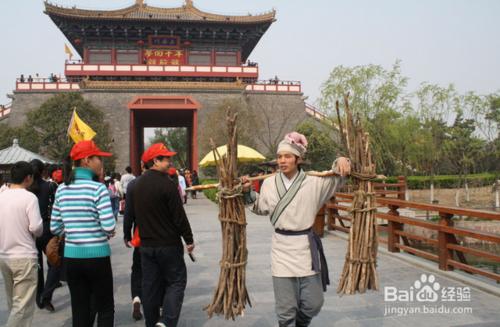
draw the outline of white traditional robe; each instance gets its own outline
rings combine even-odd
[[[274,228],[292,231],[301,231],[312,227],[317,213],[324,203],[329,200],[338,189],[343,185],[345,178],[339,177],[322,177],[306,176],[301,185],[299,190],[293,199],[285,209],[279,218]],[[317,273],[312,269],[312,261],[309,243],[307,235],[302,235],[292,236],[273,233],[271,251],[271,256],[272,276],[279,277],[303,277],[313,275]],[[280,199],[276,185],[276,175],[264,180],[261,189],[253,206],[252,211],[259,215],[269,215],[272,213]]]

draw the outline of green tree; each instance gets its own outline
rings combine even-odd
[[[109,131],[109,125],[104,122],[104,113],[88,101],[85,101],[81,95],[77,93],[64,93],[55,96],[43,103],[40,108],[35,109],[27,114],[27,120],[22,126],[14,128],[6,126],[0,127],[0,148],[4,148],[10,146],[14,138],[18,138],[21,146],[27,149],[52,159],[56,161],[60,161],[69,154],[71,148],[74,144],[67,135],[67,131],[73,110],[73,107],[77,109],[79,115],[96,133],[94,140],[103,150],[112,152],[112,141]],[[114,160],[112,156],[111,158],[104,158],[105,166],[107,170],[114,170]]]
[[[188,156],[189,147],[188,144],[188,134],[187,128],[156,128],[154,131],[154,136],[149,139],[150,144],[159,143],[159,142],[163,143],[171,150],[178,153],[172,157],[174,166],[180,168],[184,168],[189,167]]]
[[[500,95],[496,94],[489,97],[490,104],[489,110],[485,117],[488,120],[495,126],[496,130],[496,137],[488,144],[487,149],[487,153],[489,154],[488,163],[488,168],[496,172],[500,173]]]
[[[60,160],[68,155],[73,143],[67,135],[67,131],[71,116],[75,107],[80,118],[90,126],[96,133],[94,140],[103,150],[112,151],[112,139],[109,132],[109,125],[104,120],[104,113],[89,101],[84,100],[82,96],[78,93],[61,93],[49,99],[41,105],[41,107],[32,111],[27,114],[27,119],[22,128],[28,134],[30,143],[25,145],[30,149],[55,160]],[[110,160],[107,164],[113,163]]]
[[[419,143],[421,152],[418,153],[419,168],[423,173],[431,177],[431,183],[433,183],[433,177],[445,168],[444,161],[445,154],[443,148],[447,130],[447,122],[456,110],[459,104],[459,96],[453,84],[443,87],[436,84],[431,84],[424,81],[415,93],[415,100],[416,106],[415,111],[419,118],[422,124],[422,136]]]
[[[306,160],[311,163],[311,169],[320,171],[331,169],[332,163],[336,158],[340,151],[339,143],[334,140],[335,133],[330,125],[324,125],[318,122],[307,120],[297,126],[297,131],[300,133],[305,135],[308,141],[308,147],[306,155]]]
[[[0,124],[0,149],[3,149],[8,147],[12,145],[13,139],[18,137],[16,129],[13,128],[4,124]]]
[[[402,76],[400,61],[396,61],[390,70],[386,70],[382,66],[370,64],[370,65],[350,67],[338,66],[333,69],[328,79],[322,86],[322,95],[320,103],[322,108],[326,110],[329,114],[335,115],[335,101],[343,99],[345,94],[349,94],[349,99],[353,112],[357,113],[361,113],[366,117],[372,117],[377,113],[388,109],[392,109],[398,111],[404,110],[408,103],[404,91],[407,84],[408,77]],[[341,109],[344,103],[341,101]]]
[[[400,150],[404,147],[407,140],[403,140],[398,133],[402,129],[395,128],[393,122],[410,110],[411,105],[408,97],[404,91],[407,84],[407,78],[401,75],[400,62],[396,62],[389,71],[378,65],[371,65],[350,67],[338,66],[333,69],[328,80],[322,85],[322,97],[320,102],[323,109],[333,117],[336,117],[335,102],[340,99],[340,110],[342,115],[344,104],[342,100],[345,94],[349,94],[349,101],[352,112],[362,119],[366,131],[370,134],[374,157],[378,171],[387,174],[394,174],[404,169],[406,159],[402,158]]]
[[[486,141],[474,135],[475,129],[475,123],[473,119],[464,119],[462,113],[459,111],[453,125],[448,129],[449,131],[448,137],[444,144],[444,150],[451,165],[455,167],[455,171],[461,176],[465,178],[466,174],[475,172],[475,164],[481,160],[484,154],[483,150]]]
[[[407,78],[401,75],[399,60],[389,70],[377,65],[370,65],[350,67],[338,66],[333,69],[327,81],[323,84],[321,106],[336,120],[336,101],[340,100],[340,114],[343,114],[343,99],[345,94],[349,94],[349,101],[352,111],[362,120],[366,131],[370,134],[374,158],[379,172],[390,175],[399,174],[424,174],[432,176],[439,173],[462,174],[473,171],[498,171],[500,166],[500,140],[499,136],[500,94],[480,95],[473,92],[458,93],[453,84],[445,86],[423,82],[416,91],[410,93],[406,91]]]

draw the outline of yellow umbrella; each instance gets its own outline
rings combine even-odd
[[[266,160],[264,156],[255,150],[249,147],[242,145],[238,145],[237,149],[238,153],[238,162],[240,163],[261,162]],[[213,151],[211,151],[199,162],[199,166],[205,168],[203,167],[214,166],[215,164],[215,160]],[[222,156],[225,156],[227,151],[227,146],[225,145],[217,148],[218,153]]]

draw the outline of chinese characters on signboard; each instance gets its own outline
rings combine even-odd
[[[149,45],[150,47],[163,48],[179,48],[179,37],[177,36],[167,36],[159,35],[157,36],[149,36]]]
[[[179,50],[169,50],[153,49],[149,49],[144,51],[145,63],[149,65],[182,65],[184,60],[184,55],[183,51]]]

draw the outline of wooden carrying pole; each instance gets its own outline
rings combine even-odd
[[[337,115],[342,141],[352,162],[352,179],[354,183],[354,197],[349,211],[352,217],[349,235],[349,241],[344,266],[337,290],[338,294],[354,294],[358,292],[363,293],[368,289],[378,290],[379,284],[376,269],[376,263],[378,240],[375,212],[376,210],[374,189],[371,181],[375,176],[375,165],[372,160],[369,134],[364,132],[361,120],[359,116],[354,117],[349,107],[348,95],[344,99],[345,118],[341,119],[338,101],[336,105]]]
[[[251,305],[246,286],[246,267],[248,254],[246,243],[246,218],[241,183],[236,179],[237,171],[237,151],[236,114],[231,117],[228,110],[227,118],[228,132],[228,156],[221,157],[212,140],[212,146],[216,160],[217,169],[219,177],[219,217],[222,233],[222,257],[220,263],[220,272],[218,285],[215,290],[211,304],[205,307],[209,317],[215,315],[224,315],[225,319],[234,319],[239,315],[243,315],[246,304]]]
[[[199,191],[211,189],[216,188],[218,188],[220,184],[218,183],[214,183],[212,184],[208,184],[192,186],[193,187],[186,188],[186,191]],[[311,171],[305,173],[310,176],[323,177],[338,176],[340,175],[336,172],[330,170],[328,171],[320,171],[322,172],[315,171]],[[275,175],[277,173],[273,173],[271,174],[261,175],[252,177],[248,177],[248,181],[252,182],[253,181],[260,181],[266,179]],[[382,175],[378,175],[374,178],[380,179],[384,179],[387,177]]]

